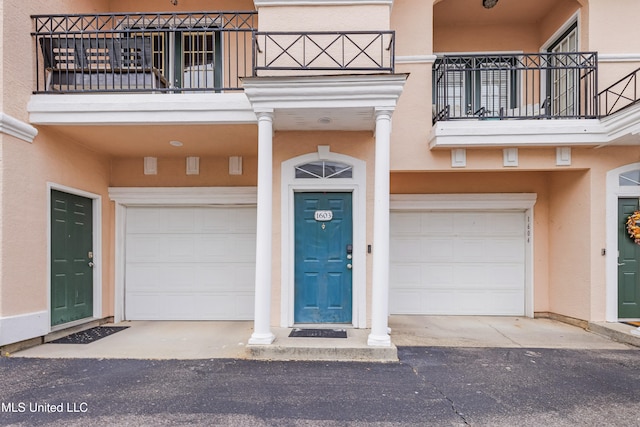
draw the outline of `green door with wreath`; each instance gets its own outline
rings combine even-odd
[[[635,243],[633,238],[630,237],[627,228],[627,219],[639,209],[639,202],[638,198],[621,198],[618,202],[618,247],[619,251],[618,262],[618,318],[623,319],[640,319],[640,244]]]

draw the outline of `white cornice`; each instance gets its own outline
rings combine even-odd
[[[430,64],[434,63],[437,58],[437,55],[408,55],[406,56],[396,56],[395,61],[396,65],[401,64],[406,64],[425,63]]]
[[[32,95],[27,108],[30,115],[30,122],[34,124],[53,125],[163,124],[193,124],[228,123],[237,124],[256,123],[256,117],[244,93],[233,93],[229,94],[102,94],[90,95],[86,94],[52,95]]]
[[[394,0],[254,0],[254,4],[256,9],[260,7],[287,6],[339,6],[382,5],[387,5],[392,8]]]
[[[606,63],[627,62],[640,62],[640,54],[636,53],[620,53],[610,54],[598,53],[598,62]]]
[[[2,133],[13,136],[24,141],[31,143],[38,134],[38,130],[34,127],[24,122],[4,113],[0,112],[0,133]]]
[[[408,76],[407,74],[395,74],[393,75],[358,75],[336,76],[300,77],[252,77],[243,79],[243,86],[246,94],[254,110],[286,108],[347,108],[370,107],[395,107]]]

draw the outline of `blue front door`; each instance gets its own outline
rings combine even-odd
[[[295,193],[295,298],[294,319],[295,323],[352,323],[352,193]]]

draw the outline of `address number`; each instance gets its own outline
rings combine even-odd
[[[319,211],[315,211],[314,216],[315,220],[320,222],[331,221],[333,217],[333,212],[329,210],[317,210]]]

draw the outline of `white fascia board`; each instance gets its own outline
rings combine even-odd
[[[640,104],[639,104],[613,114],[613,115],[603,118],[601,121],[603,125],[607,130],[608,134],[608,139],[606,143],[614,144],[617,139],[630,135],[637,135],[640,131]]]
[[[34,127],[5,113],[0,112],[0,132],[17,138],[27,142],[31,143],[38,134],[38,130]]]
[[[390,210],[395,211],[447,210],[523,210],[530,209],[535,205],[537,198],[537,193],[485,193],[483,194],[390,194]]]
[[[271,7],[278,6],[282,7],[291,6],[350,6],[373,5],[387,5],[392,8],[394,0],[254,0],[254,4],[256,8],[263,7]]]
[[[303,77],[254,77],[242,79],[245,93],[253,107],[256,111],[285,108],[326,108],[388,107],[394,108],[406,82],[408,74],[395,74],[391,75],[366,75]]]
[[[168,205],[172,206],[189,205],[257,205],[257,187],[251,187],[110,187],[108,190],[110,199],[122,205],[129,206]]]
[[[457,121],[441,121],[436,123],[432,129],[429,143],[431,148],[463,148],[486,147],[525,147],[564,146],[598,146],[608,139],[607,129],[603,126],[600,120],[594,119],[587,120],[522,120],[514,121],[510,120],[498,121],[489,120]]]
[[[233,93],[229,94],[104,94],[32,95],[27,107],[31,123],[45,125],[67,125],[150,124],[210,124],[214,123],[225,124],[238,124],[257,123],[256,117],[247,98],[244,93]]]

